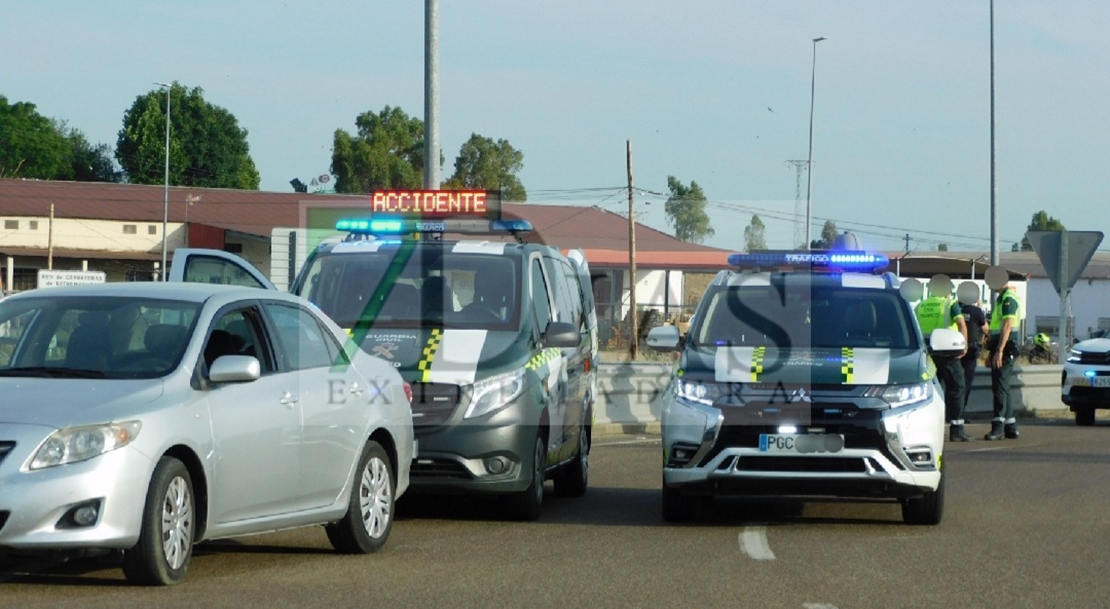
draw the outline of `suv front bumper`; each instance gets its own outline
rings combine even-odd
[[[779,433],[781,421],[755,425],[748,417],[739,424],[735,408],[703,405],[684,401],[667,392],[663,406],[664,484],[690,494],[828,498],[899,499],[934,490],[940,485],[944,439],[943,401],[935,391],[931,400],[914,406],[885,410],[859,410],[852,421],[830,418],[816,412],[807,420],[794,425],[798,434],[817,433],[843,435],[845,447],[835,452],[807,453],[775,453],[760,449],[759,435]]]

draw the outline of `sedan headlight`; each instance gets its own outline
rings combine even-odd
[[[872,387],[867,393],[867,397],[879,397],[892,408],[899,408],[925,402],[932,399],[933,393],[933,385],[931,381],[915,384]]]
[[[54,432],[46,439],[36,452],[29,466],[33,470],[46,468],[83,461],[127,445],[133,441],[141,429],[141,424],[138,420],[100,425],[76,427],[62,429]]]
[[[476,383],[471,386],[470,399],[464,418],[471,418],[483,416],[497,411],[512,402],[524,391],[524,377],[526,369],[522,369],[492,377]]]
[[[680,379],[676,379],[674,383],[674,390],[676,398],[703,405],[711,406],[720,398],[721,394],[720,387],[714,383],[707,383],[699,381],[689,381]]]

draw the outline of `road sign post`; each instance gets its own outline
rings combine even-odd
[[[1059,317],[1057,333],[1058,346],[1056,363],[1062,363],[1066,352],[1071,348],[1071,335],[1067,312],[1067,303],[1070,292],[1101,242],[1104,235],[1101,231],[1062,231],[1028,231],[1025,236],[1038,256],[1049,278],[1060,297]]]

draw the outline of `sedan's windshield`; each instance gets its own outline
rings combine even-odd
[[[518,262],[511,256],[451,252],[451,247],[418,246],[405,261],[406,252],[394,247],[371,253],[326,255],[313,258],[302,281],[293,289],[314,303],[342,327],[352,328],[360,319],[377,327],[414,327],[430,325],[467,328],[512,329],[519,325],[520,293]]]
[[[762,346],[784,348],[823,348],[866,347],[901,349],[916,347],[916,339],[908,307],[896,292],[884,290],[814,287],[790,292],[771,286],[724,287],[710,291],[706,296],[696,327],[690,331],[694,343],[706,346]]]
[[[129,297],[52,296],[44,293],[42,297],[0,301],[0,376],[64,378],[154,378],[166,375],[178,366],[189,340],[200,304]]]

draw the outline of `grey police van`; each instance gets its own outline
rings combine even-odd
[[[349,233],[345,240],[320,244],[309,256],[289,291],[308,298],[349,333],[353,344],[393,364],[411,387],[414,428],[419,447],[410,472],[410,494],[500,494],[510,517],[532,521],[540,516],[545,480],[552,480],[556,496],[581,497],[587,489],[598,358],[595,313],[588,265],[580,250],[566,255],[544,244],[492,240],[488,234],[459,240],[442,240],[444,222],[340,221],[336,229]],[[233,274],[218,269],[236,257],[219,252],[181,249],[175,253],[171,277],[196,280]],[[520,236],[531,229],[524,221],[481,222],[482,231]],[[261,288],[270,283],[254,269],[236,269],[236,280],[257,281]]]

